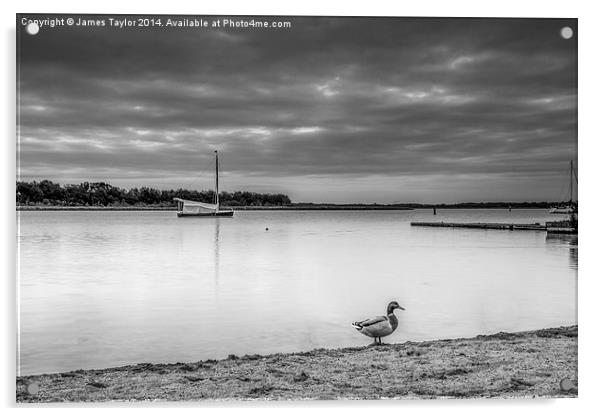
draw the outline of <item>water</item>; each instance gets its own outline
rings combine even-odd
[[[244,354],[301,351],[315,348],[365,345],[372,341],[352,329],[350,322],[383,313],[388,300],[397,300],[407,311],[397,311],[401,327],[386,341],[398,342],[470,336],[501,331],[516,331],[576,323],[577,245],[576,237],[552,237],[543,232],[410,227],[410,221],[436,221],[543,222],[551,219],[545,210],[439,210],[434,217],[431,210],[401,211],[302,211],[236,212],[234,219],[176,218],[175,212],[20,212],[19,259],[19,367],[21,375],[114,366],[143,362],[182,362]]]

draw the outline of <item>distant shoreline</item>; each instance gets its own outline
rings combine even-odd
[[[224,206],[223,208],[231,208],[237,211],[295,211],[318,210],[414,210],[412,208],[385,206],[281,206],[257,206],[235,207]],[[17,206],[16,211],[173,211],[177,211],[176,207],[157,207],[149,206],[145,207],[139,206],[123,207],[109,206],[105,207],[101,206],[81,206],[77,207],[61,206]]]
[[[501,209],[508,210],[508,206],[458,206],[454,205],[433,207],[429,206],[411,207],[391,205],[317,205],[266,206],[225,206],[222,208],[231,208],[235,211],[321,211],[325,210],[364,211],[409,211],[417,209],[431,209],[436,208],[437,210],[452,209]],[[166,206],[62,206],[40,205],[23,205],[21,206],[16,206],[16,211],[173,211],[177,211],[176,207]],[[531,206],[513,206],[512,209],[547,209],[547,207]]]
[[[161,364],[146,363],[111,368],[16,377],[16,402],[21,403],[135,401],[176,401],[221,400],[382,399],[495,398],[578,397],[577,366],[578,326],[572,326],[511,333],[500,333],[466,338],[333,349],[317,349],[307,352],[260,355],[231,356],[222,360],[208,360],[189,363]]]

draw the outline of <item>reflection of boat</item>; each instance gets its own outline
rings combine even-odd
[[[564,247],[568,249],[570,268],[577,269],[578,265],[578,238],[577,234],[567,234],[551,233],[547,233],[546,238],[546,243],[555,246],[560,247]]]
[[[578,235],[574,234],[557,234],[551,233],[547,234],[545,239],[546,243],[555,244],[561,246],[565,246],[573,248],[578,246]]]
[[[190,216],[199,217],[233,217],[234,211],[232,210],[220,210],[219,201],[219,176],[218,153],[216,149],[215,154],[216,171],[215,182],[215,190],[214,203],[210,204],[196,201],[187,200],[179,198],[173,198],[177,203],[177,217],[184,217]]]
[[[573,162],[571,159],[570,166],[569,182],[570,184],[570,198],[567,204],[559,205],[551,208],[549,212],[552,214],[572,214],[577,212],[577,205],[576,201],[573,201],[573,177],[575,177],[575,182],[577,182],[577,178],[574,173],[573,166]]]

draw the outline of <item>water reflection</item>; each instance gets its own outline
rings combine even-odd
[[[394,297],[406,307],[399,328],[389,342],[432,340],[575,324],[576,320],[577,236],[524,232],[491,232],[480,230],[447,230],[411,227],[409,222],[432,219],[432,210],[375,212],[241,212],[233,219],[177,219],[169,212],[23,212],[20,224],[19,261],[20,372],[25,374],[109,367],[139,362],[181,362],[248,354],[264,354],[361,345],[367,341],[349,326],[349,320],[378,312]],[[508,222],[508,210],[437,210],[437,218],[452,222]],[[546,222],[547,210],[512,210],[512,222]],[[271,232],[263,232],[268,223]]]
[[[215,222],[214,245],[214,278],[216,293],[218,293],[219,280],[220,260],[220,219],[216,217]]]
[[[578,235],[576,234],[547,233],[546,238],[546,243],[568,248],[569,258],[569,265],[571,269],[577,270],[578,266]]]

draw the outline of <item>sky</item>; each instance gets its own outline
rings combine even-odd
[[[233,17],[229,20],[290,22],[290,28],[184,27],[129,28],[65,26],[43,27],[35,37],[26,33],[21,23],[18,17],[17,75],[18,123],[17,180],[51,179],[62,184],[101,181],[123,187],[212,189],[214,180],[214,150],[220,151],[220,190],[287,193],[294,202],[371,203],[447,203],[477,201],[556,201],[568,198],[570,160],[577,161],[577,19],[480,19],[289,17]],[[196,20],[223,21],[220,16],[196,16]],[[560,35],[563,27],[573,28],[570,40]],[[163,25],[170,16],[159,16]]]

